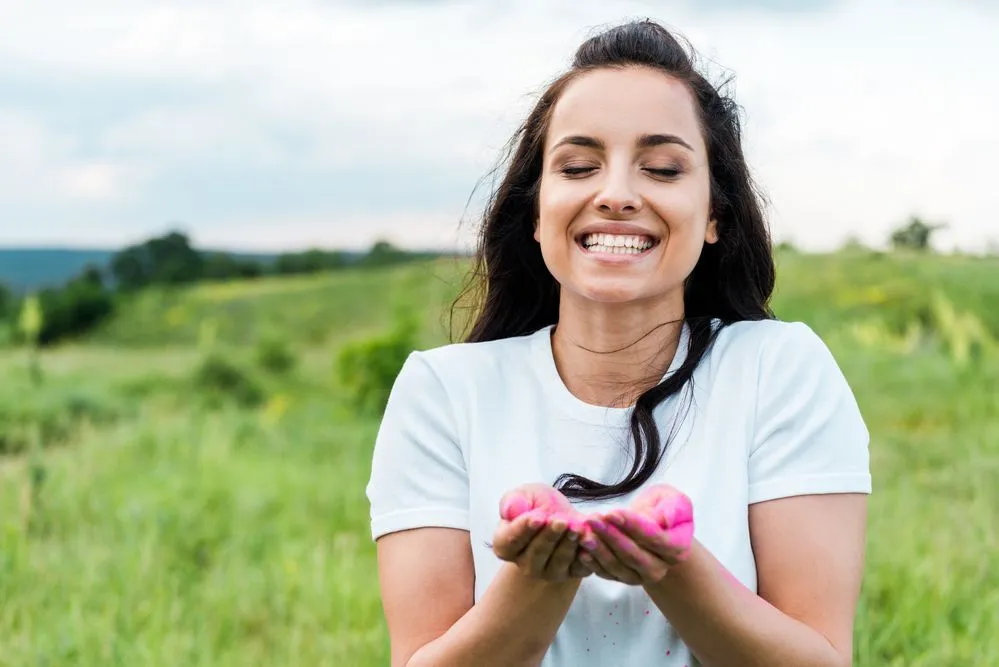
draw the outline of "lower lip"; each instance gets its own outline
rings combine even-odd
[[[606,263],[615,264],[625,264],[639,261],[647,257],[660,245],[657,243],[639,253],[614,253],[596,252],[589,250],[580,243],[576,244],[584,255],[595,260]]]

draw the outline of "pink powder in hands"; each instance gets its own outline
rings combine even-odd
[[[693,508],[690,500],[686,495],[679,494],[665,497],[657,503],[654,509],[654,515],[657,521],[667,532],[669,540],[672,546],[681,551],[679,558],[684,559],[689,555],[694,533]]]
[[[537,491],[511,492],[501,500],[500,514],[501,518],[507,521],[512,521],[526,514],[530,515],[527,519],[537,521],[544,525],[560,519],[567,526],[567,530],[571,530],[580,535],[580,540],[592,539],[592,533],[588,528],[585,517],[569,508],[560,508],[562,500],[553,489],[551,494],[545,494],[545,489],[538,489]]]
[[[520,494],[511,494],[502,501],[500,514],[504,520],[511,521],[523,514],[531,509],[531,504],[527,498]]]

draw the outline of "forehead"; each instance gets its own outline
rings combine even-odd
[[[703,149],[703,141],[693,96],[687,86],[677,79],[659,71],[642,67],[631,67],[623,69],[598,69],[579,76],[566,87],[553,110],[546,138],[546,147],[562,136],[579,134],[597,137],[609,143],[624,141],[630,142],[641,134],[668,133],[678,135],[699,151]]]

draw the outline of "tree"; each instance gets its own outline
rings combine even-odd
[[[170,232],[164,236],[151,239],[141,244],[128,247],[115,255],[111,261],[111,272],[120,290],[131,291],[153,284],[181,284],[195,281],[203,277],[205,268],[205,258],[191,246],[187,236],[178,232]]]
[[[342,251],[325,251],[313,248],[299,253],[286,253],[279,256],[276,260],[274,266],[275,272],[279,274],[292,274],[313,273],[322,271],[339,269],[347,265],[347,257]]]
[[[110,316],[114,309],[114,295],[103,286],[99,272],[90,266],[83,273],[71,280],[61,288],[52,288],[41,291],[38,296],[38,302],[42,315],[41,325],[36,338],[38,345],[50,345],[61,340],[78,336],[87,332]]]
[[[362,264],[366,266],[384,266],[401,262],[409,258],[409,254],[405,251],[397,248],[389,242],[385,240],[378,240],[363,259]]]
[[[895,229],[890,236],[891,245],[896,249],[905,249],[923,251],[930,249],[930,242],[933,233],[947,226],[943,224],[928,224],[917,216],[911,216],[906,224]]]
[[[15,299],[12,290],[1,282],[0,284],[0,320],[6,319],[13,310],[15,303]]]
[[[105,285],[104,272],[97,266],[93,264],[88,264],[81,273],[75,280],[75,281],[94,286],[104,289]]]

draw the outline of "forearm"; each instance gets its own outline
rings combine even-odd
[[[500,665],[504,667],[533,666],[540,663],[570,607],[580,584],[579,578],[563,583],[551,583],[527,577],[515,565],[505,563],[481,599],[443,635],[419,649],[407,663],[407,667],[456,667]]]
[[[694,541],[689,559],[672,570],[661,583],[645,586],[650,597],[701,663],[708,667],[746,666],[843,667],[853,663],[848,652],[840,652],[819,632],[775,608],[732,577],[704,546]]]

